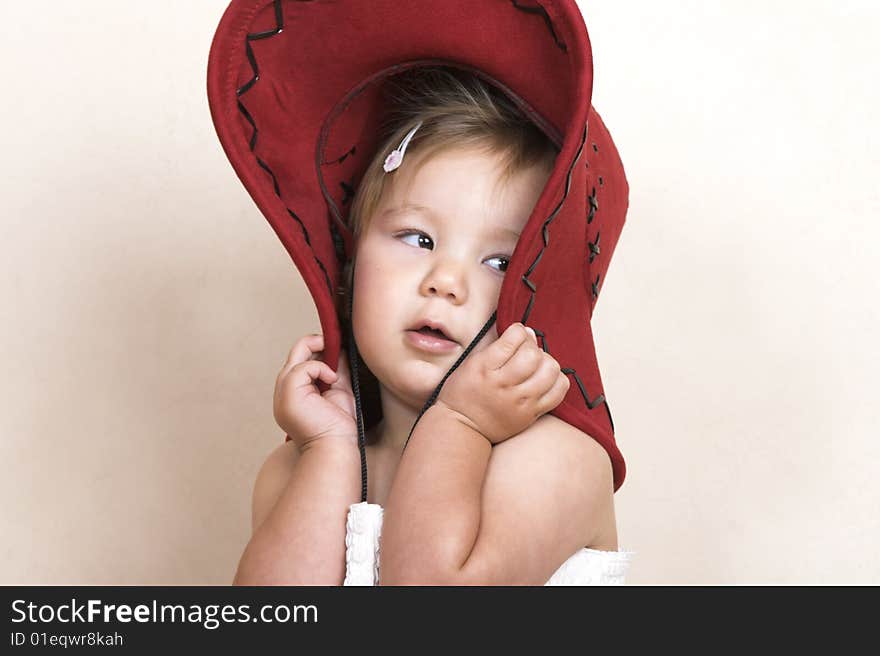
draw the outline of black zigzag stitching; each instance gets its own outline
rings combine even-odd
[[[353,184],[353,179],[350,181],[340,181],[340,185],[343,189],[344,195],[341,201],[341,205],[346,205],[355,195],[355,190]]]
[[[238,108],[253,129],[252,135],[249,141],[249,148],[254,155],[259,166],[265,170],[271,176],[274,190],[277,196],[281,198],[279,185],[276,177],[270,167],[258,156],[254,152],[258,136],[258,129],[254,120],[242,102],[241,97],[250,90],[259,79],[259,70],[257,62],[250,44],[253,41],[271,37],[282,32],[283,28],[283,16],[281,0],[275,0],[274,5],[276,24],[275,29],[253,34],[247,34],[245,47],[246,55],[252,69],[252,78],[236,91]],[[311,242],[306,228],[302,221],[290,208],[286,208],[288,212],[299,224],[303,232],[307,244],[312,251],[313,256],[323,273],[328,289],[332,295],[333,289],[327,269],[315,253],[311,246]]]
[[[354,155],[356,152],[356,144],[351,149],[335,160],[330,160],[332,161],[326,163],[335,164],[339,164],[343,162],[350,156]]]
[[[592,263],[596,255],[600,254],[599,240],[600,238],[600,232],[597,231],[596,239],[595,242],[588,242],[588,245],[591,252],[590,253],[589,262]]]
[[[589,205],[589,209],[587,219],[587,225],[591,224],[599,207],[596,187],[593,186],[591,192],[587,198]],[[599,232],[597,231],[595,242],[587,242],[590,250],[589,261],[592,265],[596,255],[600,254],[599,241]],[[600,274],[591,285],[591,290],[592,294],[591,303],[595,305],[599,292],[599,286]],[[598,176],[599,187],[605,186],[603,176]],[[592,142],[592,148],[594,152],[598,153],[598,145]]]
[[[595,185],[592,189],[591,193],[588,197],[589,208],[587,224],[591,224],[595,216],[595,214],[599,207],[598,202]]]
[[[530,289],[531,293],[528,305],[520,322],[525,324],[531,312],[537,292],[537,286],[529,278],[536,267],[549,243],[549,225],[554,220],[564,203],[569,193],[572,173],[581,156],[587,135],[587,126],[585,125],[584,132],[575,157],[567,173],[565,188],[563,196],[559,203],[544,223],[542,227],[543,246],[532,264],[521,278],[523,283]],[[591,400],[581,379],[574,368],[565,367],[560,370],[567,376],[573,376],[586,405],[591,410],[601,403],[605,405],[612,431],[614,434],[614,427],[609,406],[603,394],[599,394],[595,399]],[[545,333],[538,328],[532,327],[536,334],[540,338],[542,349],[549,354],[550,352]],[[594,296],[596,293],[596,283],[593,284]],[[598,236],[595,247],[598,253]]]
[[[564,53],[568,52],[566,44],[559,36],[556,32],[549,16],[545,8],[539,4],[536,6],[530,6],[520,5],[517,0],[511,0],[512,5],[517,9],[530,13],[537,14],[541,14],[556,44]]]

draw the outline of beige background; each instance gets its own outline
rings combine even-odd
[[[877,189],[880,100],[871,67],[880,13],[871,2],[589,2],[580,3],[592,35],[596,68],[594,100],[622,154],[632,189],[629,215],[594,321],[600,364],[629,474],[616,499],[621,546],[638,550],[628,583],[880,583],[876,374],[878,363]],[[294,266],[227,162],[210,121],[205,92],[206,58],[225,0],[130,2],[79,0],[41,8],[24,3],[0,2],[2,80],[0,176],[4,209],[0,215],[0,355],[3,365],[0,404],[0,583],[75,584],[226,584],[249,537],[250,491],[260,462],[284,438],[270,411],[275,377],[293,341],[318,327],[316,311]]]

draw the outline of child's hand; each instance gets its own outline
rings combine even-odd
[[[495,341],[483,350],[470,354],[445,383],[437,399],[437,404],[446,406],[495,445],[521,432],[544,414],[555,408],[564,398],[570,385],[568,377],[562,373],[556,360],[539,347],[535,335],[520,323],[514,323]]]
[[[347,445],[358,446],[354,399],[352,394],[346,352],[341,350],[338,371],[334,372],[327,364],[317,359],[324,347],[324,340],[321,334],[306,335],[296,342],[276,380],[273,408],[276,422],[289,435],[301,452],[319,439],[330,440]],[[321,395],[315,382],[319,379],[331,387]]]

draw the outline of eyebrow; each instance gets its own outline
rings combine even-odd
[[[431,208],[423,205],[409,203],[401,206],[387,209],[383,212],[383,216],[388,217],[395,216],[410,211],[426,215],[430,218],[437,220],[438,216]],[[489,231],[493,234],[504,235],[510,236],[518,240],[521,233],[515,231],[511,229],[495,226]]]

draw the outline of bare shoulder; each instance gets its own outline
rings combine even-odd
[[[293,441],[286,441],[272,450],[260,468],[254,486],[252,502],[252,530],[255,532],[265,519],[277,502],[288,483],[295,463],[299,456],[299,452]]]
[[[556,523],[549,532],[573,550],[587,545],[592,548],[615,549],[617,539],[613,503],[613,472],[610,459],[604,447],[586,433],[553,415],[545,414],[523,432],[495,446],[487,474],[487,487],[491,476],[495,490],[494,499],[517,499],[516,503],[523,511],[531,504],[543,504],[548,522]],[[529,514],[536,517],[537,511],[531,507]]]

